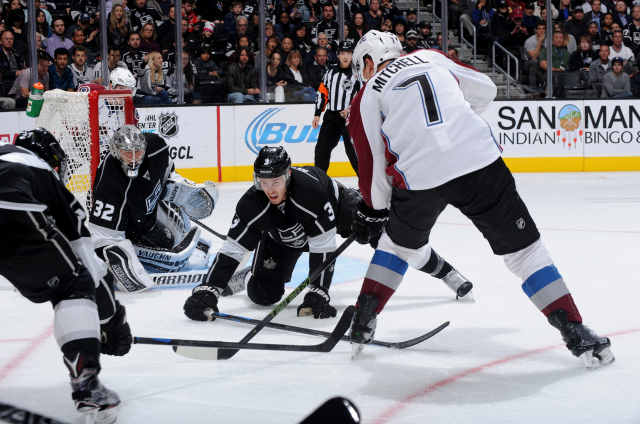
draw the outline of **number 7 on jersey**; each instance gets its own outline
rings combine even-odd
[[[427,122],[427,126],[437,125],[443,122],[436,94],[432,84],[432,82],[428,74],[423,73],[411,76],[394,87],[393,90],[406,90],[415,85],[420,91],[422,95],[422,99],[425,118]]]

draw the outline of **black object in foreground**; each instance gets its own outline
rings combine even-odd
[[[218,349],[241,349],[260,350],[283,351],[318,352],[330,352],[345,334],[349,328],[355,311],[355,306],[349,306],[344,312],[335,328],[327,340],[320,344],[316,345],[297,345],[275,344],[242,343],[215,341],[205,341],[138,337],[134,337],[134,344],[146,344],[155,345],[174,346],[174,351],[179,354],[193,359],[210,360],[214,360],[219,359]]]
[[[357,424],[361,422],[360,418],[360,414],[357,408],[352,402],[345,398],[341,397],[336,397],[327,401],[319,407],[299,424],[324,424],[328,423],[335,424]]]
[[[447,321],[438,327],[414,339],[394,343],[381,341],[375,339],[369,344],[371,345],[395,349],[404,349],[420,343],[434,336],[448,326],[451,322]],[[330,337],[332,333],[316,330],[282,324],[272,323],[268,323],[267,327],[296,333],[324,337]],[[248,318],[225,314],[217,312],[213,312],[212,316],[219,319],[228,320],[252,325],[259,324],[260,321]],[[345,335],[340,339],[344,341],[349,341],[349,337]]]

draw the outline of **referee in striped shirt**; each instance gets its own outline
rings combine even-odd
[[[324,116],[315,151],[315,166],[325,171],[329,168],[331,152],[337,145],[342,135],[346,153],[355,172],[358,173],[358,166],[357,157],[348,131],[345,124],[348,110],[351,101],[360,88],[360,83],[352,73],[351,65],[353,48],[353,43],[349,41],[342,41],[338,49],[338,67],[329,69],[325,75],[317,93],[315,116],[312,123],[314,129],[318,128],[320,116],[324,110]]]

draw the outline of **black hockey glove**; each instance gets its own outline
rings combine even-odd
[[[220,294],[219,296],[219,290],[215,287],[204,284],[194,288],[192,295],[187,299],[183,308],[186,316],[192,320],[205,321],[212,321],[216,318],[204,313],[208,310],[219,312],[217,305]]]
[[[356,236],[356,241],[361,244],[366,244],[370,243],[371,239],[381,234],[389,218],[389,212],[387,209],[377,210],[371,208],[361,199],[353,213],[353,220],[352,229]]]
[[[337,314],[337,310],[329,304],[330,300],[330,296],[325,288],[317,286],[310,286],[308,293],[305,295],[303,303],[297,308],[297,316],[308,316],[313,315],[315,319],[335,317]]]
[[[116,310],[114,316],[106,323],[101,325],[101,353],[116,356],[123,356],[130,351],[133,339],[130,327],[127,320],[125,307],[116,300]]]

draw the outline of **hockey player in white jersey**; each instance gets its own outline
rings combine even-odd
[[[378,315],[400,284],[408,266],[419,268],[430,255],[429,234],[438,216],[447,205],[451,204],[465,214],[483,234],[495,254],[503,256],[508,269],[521,279],[524,292],[554,327],[558,329],[572,354],[580,358],[589,369],[614,362],[609,339],[600,336],[582,324],[582,318],[568,288],[541,240],[536,225],[518,194],[513,177],[501,158],[501,149],[495,141],[488,124],[479,116],[495,97],[497,89],[490,79],[469,66],[451,60],[440,51],[423,49],[403,56],[401,44],[395,35],[370,30],[359,42],[353,54],[354,71],[366,84],[351,103],[348,127],[359,159],[359,184],[363,197],[354,216],[353,227],[359,242],[365,243],[372,237],[382,233],[358,298],[357,311],[350,333],[355,355],[373,338]]]

